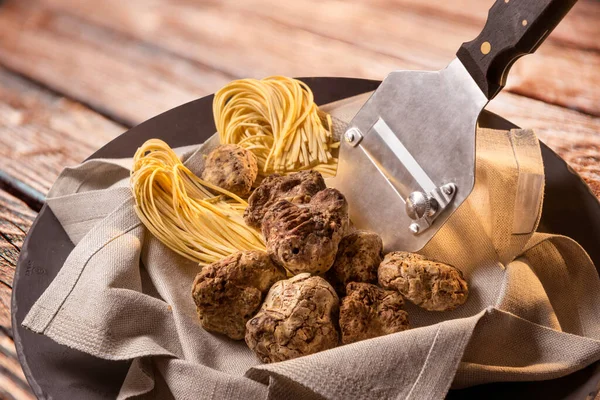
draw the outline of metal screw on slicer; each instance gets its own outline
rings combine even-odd
[[[346,131],[345,137],[346,141],[350,143],[354,141],[355,139],[354,133],[352,131],[348,131],[347,133]]]
[[[452,195],[454,193],[454,189],[455,189],[454,185],[450,184],[445,184],[447,185],[442,186],[442,191],[443,189],[444,194],[448,195]]]
[[[346,142],[354,147],[356,147],[359,143],[363,137],[363,136],[360,132],[360,131],[354,128],[350,128],[346,132],[345,131],[344,138]]]
[[[417,234],[420,232],[420,228],[418,224],[414,223],[412,223],[409,227],[409,229],[412,233],[416,235]]]

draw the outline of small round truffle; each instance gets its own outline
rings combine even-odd
[[[409,328],[408,315],[403,309],[404,302],[402,297],[397,291],[385,290],[373,284],[357,282],[352,282],[347,285],[347,296],[343,298],[340,308],[340,326],[343,345],[367,339],[402,331]]]
[[[285,200],[281,200],[274,204],[267,212],[263,220],[262,232],[266,242],[267,251],[274,261],[285,268],[293,274],[308,272],[316,275],[325,273],[332,265],[338,250],[338,246],[349,224],[348,213],[348,205],[344,196],[337,189],[328,188],[316,194],[307,205],[297,205]]]
[[[265,294],[274,283],[286,277],[284,270],[273,263],[267,253],[259,251],[242,251],[234,254],[214,263],[203,267],[196,277],[192,287],[192,295],[196,305],[198,317],[204,329],[224,334],[233,339],[240,340],[244,338],[246,322],[257,312]]]
[[[377,233],[366,231],[356,231],[349,234],[342,239],[338,247],[338,250],[334,264],[327,273],[326,277],[339,294],[344,294],[346,286],[349,282],[360,282],[377,283],[377,270],[383,258],[383,243],[381,238]]]
[[[329,349],[338,346],[339,336],[335,323],[339,310],[339,299],[333,288],[322,278],[306,273],[275,283],[267,295],[259,313],[247,322],[245,340],[250,349],[254,351],[261,361],[267,363],[287,360]]]
[[[403,252],[393,252],[386,255],[378,270],[378,282],[384,288],[398,290],[406,299],[427,310],[434,311],[445,311],[454,309],[465,302],[468,296],[468,286],[463,277],[462,272],[453,266],[428,260],[424,257],[418,254]]]
[[[245,211],[244,216],[245,222],[250,226],[259,229],[261,228],[263,219],[266,212],[271,207],[278,201],[284,199],[295,204],[303,204],[308,203],[315,194],[326,188],[324,180],[320,173],[316,171],[311,170],[299,172],[284,176],[277,174],[271,175],[264,179],[248,199],[248,206]]]
[[[248,195],[257,176],[258,172],[257,160],[253,153],[243,147],[233,144],[221,145],[216,148],[207,156],[202,174],[202,179],[242,197]]]

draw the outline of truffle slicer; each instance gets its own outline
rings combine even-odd
[[[429,241],[452,214],[467,198],[473,189],[475,178],[475,147],[477,120],[484,107],[504,86],[509,69],[518,58],[526,54],[533,53],[571,8],[577,0],[546,0],[524,1],[497,0],[490,10],[486,24],[479,36],[472,41],[461,44],[455,59],[443,70],[435,72],[413,71],[396,71],[389,74],[353,119],[343,137],[341,143],[337,175],[329,182],[347,196],[350,206],[350,217],[356,226],[381,233],[386,249],[418,251]]]

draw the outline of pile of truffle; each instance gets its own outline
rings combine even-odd
[[[248,225],[261,230],[266,242],[267,252],[253,251],[239,252],[203,268],[193,283],[192,293],[202,326],[207,330],[224,334],[235,340],[244,339],[262,362],[282,361],[362,340],[409,329],[408,314],[403,308],[405,299],[427,310],[442,311],[453,309],[467,301],[468,287],[460,270],[446,264],[431,261],[420,255],[406,252],[392,252],[384,256],[382,239],[374,232],[350,231],[347,200],[338,190],[326,187],[321,175],[314,171],[305,171],[286,176],[272,175],[262,181],[249,198],[244,218]],[[232,186],[243,182],[244,191],[249,192],[256,176],[256,165],[246,161],[249,156],[239,149],[231,149],[236,156],[223,157],[225,163],[235,162],[234,167],[221,165],[212,172],[208,163],[203,177],[228,171],[217,184],[227,187],[226,178],[231,180],[233,169],[237,180]]]

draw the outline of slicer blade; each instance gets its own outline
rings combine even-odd
[[[364,105],[351,122],[341,142],[337,175],[329,183],[345,194],[350,205],[350,216],[355,226],[362,229],[371,229],[381,234],[386,250],[418,251],[429,241],[449,217],[465,200],[473,189],[475,173],[475,144],[477,120],[488,100],[460,61],[455,58],[446,69],[437,72],[407,71],[392,72]]]

